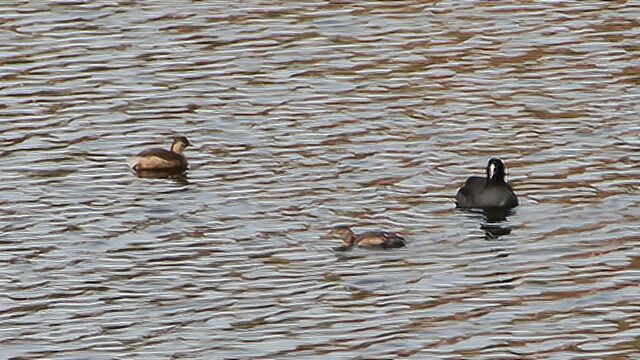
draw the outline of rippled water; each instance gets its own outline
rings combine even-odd
[[[638,358],[640,347],[640,230],[640,4],[633,1],[548,2],[429,1],[365,2],[358,1],[245,3],[196,1],[69,1],[4,1],[0,7],[0,142],[1,146],[0,358],[349,358],[359,356],[366,358]],[[492,239],[479,228],[488,221],[480,214],[455,211],[452,196],[468,175],[479,174],[490,156],[503,157],[522,205],[499,226],[514,228],[511,234]],[[175,133],[186,134],[195,145],[186,152],[192,166],[185,178],[139,179],[127,170],[126,158],[151,145],[167,146]],[[333,252],[339,241],[327,239],[326,229],[336,223],[354,224],[357,231],[384,229],[400,232],[409,239],[409,247],[401,250]]]

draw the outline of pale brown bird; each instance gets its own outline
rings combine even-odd
[[[369,231],[359,234],[354,234],[350,227],[343,225],[338,225],[331,228],[329,232],[330,235],[340,237],[343,241],[343,246],[335,250],[346,250],[356,246],[361,247],[387,249],[393,248],[397,248],[406,246],[406,240],[399,235],[392,232],[380,231]]]
[[[187,169],[188,163],[183,153],[184,149],[192,144],[188,140],[185,136],[176,136],[173,140],[170,150],[159,148],[152,148],[144,150],[129,160],[129,164],[132,169],[137,172],[146,171],[183,171]]]

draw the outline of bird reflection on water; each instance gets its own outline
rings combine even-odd
[[[189,183],[188,176],[186,172],[180,171],[159,171],[140,171],[134,172],[137,177],[145,179],[169,179],[177,184],[182,185],[188,185]]]

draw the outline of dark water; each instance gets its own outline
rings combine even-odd
[[[633,1],[539,2],[430,1],[364,2],[355,1],[246,3],[195,1],[71,1],[2,2],[0,14],[0,189],[0,358],[131,358],[451,358],[637,359],[640,352],[640,169],[640,4]],[[479,227],[487,222],[481,214],[457,212],[452,197],[467,176],[480,173],[491,155],[503,158],[522,205],[499,226],[512,228],[512,233],[492,239]],[[183,179],[139,179],[127,171],[126,158],[151,145],[167,146],[173,133],[186,134],[195,145],[186,152],[192,168]],[[409,239],[408,249],[334,253],[338,241],[325,238],[326,229],[335,223],[350,223],[359,231],[379,229],[398,231]]]

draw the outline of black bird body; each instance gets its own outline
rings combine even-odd
[[[493,158],[489,162],[486,170],[487,174],[486,178],[475,176],[469,177],[463,187],[459,189],[456,195],[456,205],[460,208],[480,208],[484,209],[497,208],[502,208],[504,209],[516,207],[519,203],[516,194],[510,185],[504,181],[505,171],[504,165],[500,159]]]

